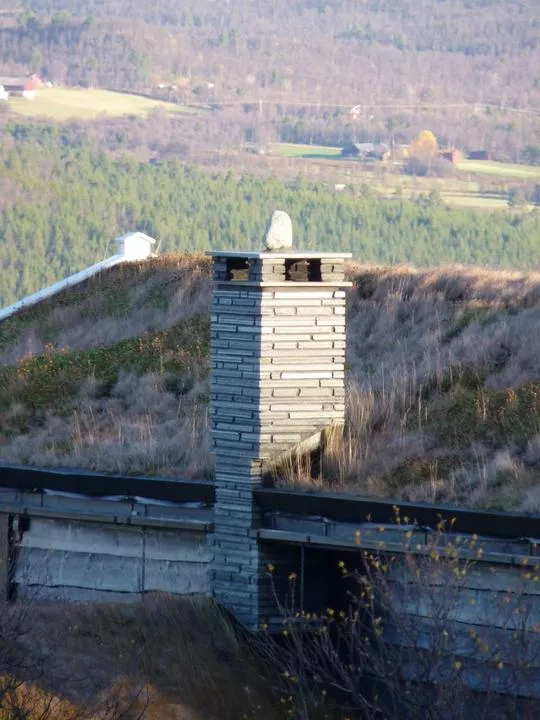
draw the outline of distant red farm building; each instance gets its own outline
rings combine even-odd
[[[35,96],[35,90],[41,88],[43,84],[40,78],[35,74],[27,77],[4,77],[0,76],[0,95],[4,92],[7,97],[23,97],[27,99],[33,99]]]
[[[463,159],[463,154],[460,150],[456,149],[449,150],[443,150],[438,153],[440,158],[450,162],[454,165],[461,163]]]

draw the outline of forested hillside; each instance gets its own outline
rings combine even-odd
[[[236,175],[231,172],[212,174],[171,159],[155,164],[139,161],[127,154],[109,156],[90,138],[76,134],[70,126],[6,124],[0,137],[3,148],[0,160],[0,307],[116,252],[111,241],[129,229],[141,229],[159,240],[161,251],[259,248],[266,217],[279,206],[292,216],[296,248],[352,251],[362,262],[392,264],[411,262],[424,266],[457,262],[504,267],[532,267],[540,263],[540,216],[537,212],[488,214],[454,210],[441,203],[435,193],[412,200],[384,200],[371,195],[368,188],[363,195],[338,193],[327,187],[300,179],[290,182]]]
[[[264,104],[263,125],[279,136],[307,141],[313,137],[332,144],[347,136],[408,140],[427,122],[445,144],[469,148],[487,148],[502,159],[519,160],[538,132],[540,107],[540,21],[536,3],[505,0],[240,0],[221,3],[210,0],[161,1],[130,0],[6,0],[17,11],[0,16],[0,62],[4,72],[36,71],[54,82],[151,90],[162,84],[173,86],[173,96],[183,102],[232,103],[240,112],[255,113]],[[360,102],[363,111],[352,122],[347,110]]]

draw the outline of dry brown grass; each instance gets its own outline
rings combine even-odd
[[[14,437],[0,446],[3,458],[10,462],[35,466],[77,467],[108,472],[142,474],[161,474],[171,476],[210,479],[213,475],[214,466],[209,444],[206,392],[206,385],[198,378],[191,388],[179,396],[166,389],[167,378],[151,373],[141,377],[133,374],[122,374],[108,396],[104,397],[92,386],[91,378],[81,390],[69,415],[48,414],[45,421]],[[9,413],[15,421],[18,414],[26,415],[24,408],[14,406]]]
[[[0,366],[13,364],[26,356],[43,354],[48,345],[79,350],[116,343],[125,338],[139,336],[149,331],[168,328],[181,320],[208,312],[211,289],[209,279],[210,259],[201,254],[170,254],[140,262],[126,263],[103,272],[82,283],[20,313],[0,324]]]
[[[26,720],[210,720],[238,720],[243,717],[270,720],[280,717],[257,669],[247,638],[212,601],[202,598],[177,598],[156,594],[139,603],[68,606],[33,606],[27,630],[20,640],[34,668],[40,667],[39,676],[17,683],[12,694],[13,704],[35,709]],[[49,706],[48,714],[39,715],[38,709]],[[0,718],[4,718],[0,693]]]
[[[347,426],[343,439],[329,444],[320,467],[292,467],[277,482],[341,489],[378,496],[537,511],[540,507],[540,429],[534,400],[540,380],[540,273],[504,272],[456,266],[423,271],[409,267],[383,268],[349,265],[348,273],[354,284],[348,295]],[[62,413],[52,406],[37,414],[15,401],[1,411],[0,456],[3,460],[36,465],[77,466],[100,470],[211,478],[213,469],[207,430],[207,369],[178,376],[157,370],[147,374],[120,369],[112,386],[105,387],[90,374]],[[84,350],[157,329],[166,329],[189,317],[208,316],[210,296],[209,260],[201,256],[173,255],[114,269],[0,325],[0,366],[18,361],[29,350],[41,353],[47,344]]]
[[[299,487],[316,486],[390,498],[536,511],[540,509],[540,464],[538,446],[540,419],[535,398],[540,389],[540,274],[491,271],[458,266],[421,272],[405,266],[392,269],[351,266],[348,273],[355,285],[348,298],[347,419],[344,435],[329,443],[313,468],[290,468],[277,478],[277,483]]]
[[[66,407],[58,408],[54,404],[37,413],[21,402],[12,402],[0,416],[4,429],[0,434],[0,454],[5,461],[41,466],[79,467],[114,472],[148,473],[205,478],[213,476],[213,462],[208,445],[205,368],[178,378],[163,370],[151,373],[128,372],[119,367],[118,376],[112,387],[105,387],[90,373]],[[126,264],[105,272],[0,324],[0,367],[19,362],[24,358],[62,349],[83,350],[105,346],[150,332],[170,328],[190,318],[208,314],[210,296],[209,259],[202,255],[173,255],[142,262]]]

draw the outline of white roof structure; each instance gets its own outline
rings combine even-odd
[[[142,260],[147,258],[153,254],[152,248],[156,244],[156,240],[142,232],[130,232],[116,238],[115,242],[117,245],[118,254],[123,256],[124,260]]]
[[[156,243],[155,239],[141,232],[130,232],[116,239],[118,253],[101,262],[95,264],[23,299],[5,308],[0,311],[0,322],[22,309],[38,303],[45,299],[50,297],[65,289],[81,282],[106,269],[125,262],[143,260],[153,255],[153,247]]]

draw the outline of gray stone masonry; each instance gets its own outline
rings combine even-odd
[[[261,621],[261,612],[273,604],[265,568],[273,560],[261,551],[255,533],[260,523],[259,511],[253,499],[253,489],[260,483],[263,463],[293,449],[298,443],[327,426],[344,423],[345,296],[344,261],[348,254],[320,253],[267,252],[263,253],[212,253],[214,286],[211,315],[211,432],[216,461],[216,489],[213,582],[215,598],[229,608],[249,629],[256,629]]]

